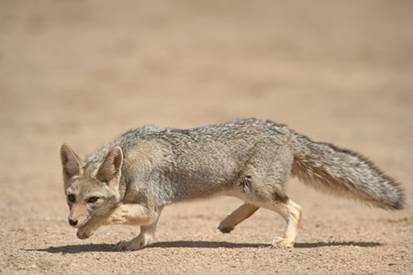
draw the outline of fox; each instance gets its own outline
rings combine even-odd
[[[101,225],[124,224],[140,226],[140,234],[129,241],[122,241],[116,244],[116,249],[129,251],[141,249],[153,243],[159,218],[164,207],[174,203],[220,195],[236,197],[244,203],[221,221],[218,228],[222,233],[229,233],[239,224],[251,216],[260,208],[268,209],[280,215],[287,223],[282,237],[275,237],[271,244],[275,247],[293,248],[302,219],[302,207],[291,199],[286,192],[286,185],[289,177],[296,177],[305,184],[327,193],[360,201],[366,205],[389,210],[401,210],[405,204],[405,197],[400,184],[377,167],[374,163],[358,153],[328,143],[314,141],[282,124],[267,120],[248,118],[190,129],[160,128],[153,126],[145,126],[128,131],[93,152],[83,160],[65,142],[60,149],[64,189],[69,211],[68,223],[77,230],[77,238],[88,239]]]

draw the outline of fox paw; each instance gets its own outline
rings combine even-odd
[[[78,229],[76,234],[79,239],[86,239],[93,235],[93,231],[88,230],[84,228],[80,228]]]
[[[224,233],[229,233],[235,228],[233,227],[232,227],[225,225],[221,223],[218,227],[218,230],[223,233],[226,234]]]
[[[141,249],[152,243],[153,243],[154,239],[152,236],[146,235],[142,235],[144,236],[139,236],[135,238],[130,241],[122,241],[115,245],[116,250],[121,251],[133,251]]]
[[[294,241],[289,240],[289,239],[278,237],[274,239],[272,243],[272,246],[278,248],[293,248],[294,246]]]

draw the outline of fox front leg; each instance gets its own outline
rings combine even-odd
[[[97,219],[92,218],[91,220],[86,223],[86,224],[79,228],[78,229],[76,234],[79,239],[86,239],[93,235],[93,234],[99,227],[103,225],[103,221],[100,219],[95,218]]]
[[[113,211],[109,217],[105,220],[104,225],[118,224],[139,225],[148,225],[153,222],[155,218],[152,211],[148,208],[142,205],[138,204],[121,204]]]
[[[146,207],[139,204],[121,204],[107,217],[94,217],[88,222],[83,226],[78,229],[77,233],[77,237],[81,239],[86,239],[93,235],[94,232],[100,227],[104,225],[120,224],[137,225],[148,225],[153,223],[154,218],[151,211]]]
[[[141,230],[139,235],[135,238],[129,241],[122,241],[117,244],[116,247],[119,250],[125,250],[130,251],[137,250],[141,249],[155,241],[155,234],[160,215],[163,208],[164,207],[158,207],[151,215],[151,221],[149,224],[143,225],[140,226]]]
[[[161,205],[161,207],[149,208],[139,204],[123,204],[116,208],[106,221],[105,224],[117,224],[140,225],[141,231],[139,235],[135,238],[129,241],[122,241],[117,244],[116,247],[119,250],[125,250],[129,251],[141,249],[150,244],[155,240],[155,233],[160,214],[163,208]]]

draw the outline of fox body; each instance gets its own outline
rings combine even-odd
[[[70,210],[69,223],[78,229],[77,236],[82,239],[91,236],[96,229],[103,225],[114,224],[135,224],[141,226],[141,233],[131,241],[117,244],[120,249],[132,250],[139,249],[153,242],[159,216],[164,206],[181,201],[218,195],[234,196],[245,202],[223,220],[218,227],[221,232],[226,233],[234,229],[236,225],[250,216],[261,207],[275,211],[285,219],[287,225],[284,236],[272,241],[275,246],[289,247],[293,246],[301,218],[301,207],[287,196],[285,186],[290,176],[296,176],[306,184],[328,192],[359,200],[369,205],[391,210],[404,208],[404,197],[402,191],[396,181],[386,175],[371,162],[360,155],[327,143],[315,142],[283,125],[266,120],[250,119],[241,119],[225,123],[190,129],[159,128],[147,126],[129,131],[97,150],[82,161],[68,145],[61,145],[61,156],[63,170],[64,188]]]

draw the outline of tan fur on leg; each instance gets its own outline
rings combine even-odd
[[[76,234],[79,239],[86,239],[93,235],[94,232],[101,226],[102,226],[104,221],[98,218],[93,218],[89,221],[83,226],[79,228],[78,229]]]
[[[157,210],[154,214],[153,222],[151,224],[147,225],[142,225],[140,234],[135,238],[130,241],[124,241],[117,244],[117,249],[120,250],[129,250],[129,251],[141,249],[155,241],[155,234],[160,215],[162,208]]]
[[[302,212],[301,207],[290,199],[285,203],[278,203],[264,206],[267,208],[274,211],[278,213],[285,219],[287,224],[286,227],[285,232],[283,237],[279,237],[275,238],[273,242],[273,246],[278,247],[293,247],[301,222]]]
[[[115,224],[143,225],[151,224],[153,221],[153,216],[150,210],[144,206],[137,204],[122,204],[118,206],[106,220],[104,224],[106,225]]]
[[[235,226],[243,221],[255,213],[255,212],[260,208],[251,204],[245,203],[242,205],[234,211],[223,220],[218,227],[219,230],[223,233],[228,233],[232,231],[235,227]]]
[[[77,232],[77,236],[81,239],[85,239],[90,237],[100,226],[106,225],[117,224],[140,225],[147,225],[153,223],[154,217],[150,210],[142,205],[136,204],[121,204],[112,212],[110,216],[106,218],[102,217],[94,217],[88,222],[83,226],[79,228]]]

